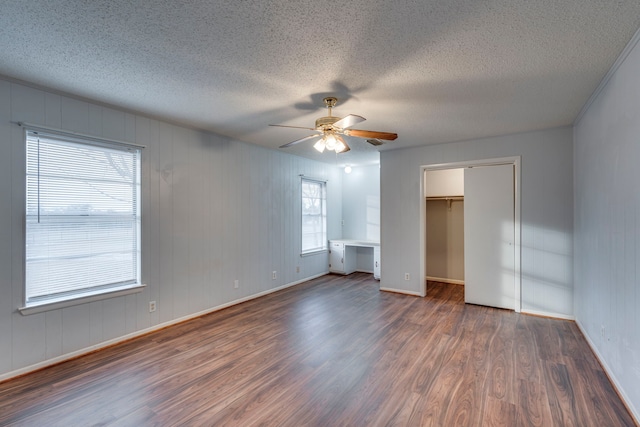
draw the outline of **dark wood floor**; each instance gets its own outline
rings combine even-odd
[[[356,273],[345,278],[331,275],[190,321],[20,378],[0,383],[0,425],[30,426],[388,426],[633,426],[632,420],[574,322],[519,315],[508,311],[464,304],[462,286],[429,283],[429,297],[419,298],[378,291],[378,283],[366,274]]]

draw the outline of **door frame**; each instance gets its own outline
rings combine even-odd
[[[477,166],[489,166],[510,164],[514,166],[514,278],[515,312],[521,312],[521,283],[522,279],[521,272],[521,156],[515,156],[511,157],[507,157],[473,160],[457,162],[422,165],[420,168],[420,222],[419,226],[420,246],[419,250],[420,258],[420,276],[423,281],[421,295],[425,297],[427,293],[426,272],[426,203],[424,203],[425,197],[425,172],[435,170],[467,168]]]

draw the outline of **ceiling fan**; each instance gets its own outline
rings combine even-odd
[[[397,139],[397,133],[391,133],[364,130],[350,129],[354,125],[366,120],[365,118],[360,116],[351,114],[342,118],[332,116],[332,108],[337,104],[337,98],[333,97],[327,97],[323,99],[325,105],[328,109],[328,116],[318,118],[315,123],[315,128],[281,125],[269,125],[272,126],[312,130],[318,133],[310,135],[288,143],[281,146],[278,148],[285,148],[315,138],[321,138],[314,144],[314,148],[321,153],[326,149],[337,153],[346,152],[351,150],[341,135],[368,139],[367,142],[375,146],[381,145],[386,141],[391,141]]]

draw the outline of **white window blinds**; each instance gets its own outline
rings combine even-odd
[[[140,283],[140,149],[135,147],[35,131],[26,129],[27,162],[26,167],[26,214],[25,301],[26,305],[65,300],[118,289]]]
[[[302,253],[306,253],[325,250],[327,246],[326,205],[326,184],[325,182],[302,178],[302,183],[301,187],[302,193]]]

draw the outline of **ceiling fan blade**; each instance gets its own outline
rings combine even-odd
[[[279,147],[280,148],[285,148],[302,142],[308,140],[312,138],[320,137],[322,135],[318,134],[313,134],[315,135],[310,135],[294,141],[290,142]]]
[[[345,130],[344,134],[350,136],[362,138],[376,139],[387,140],[394,140],[398,137],[396,133],[392,133],[373,131],[363,130],[351,129],[349,130]]]
[[[273,124],[269,124],[269,126],[277,127],[292,128],[310,130],[316,130],[315,128],[301,127],[295,126],[281,125]]]
[[[365,118],[357,115],[349,114],[351,115],[346,116],[343,118],[332,124],[334,128],[346,129],[358,123],[362,122],[366,120]]]
[[[378,139],[367,139],[367,142],[372,145],[375,146],[379,146],[383,144],[384,144],[384,142]]]

